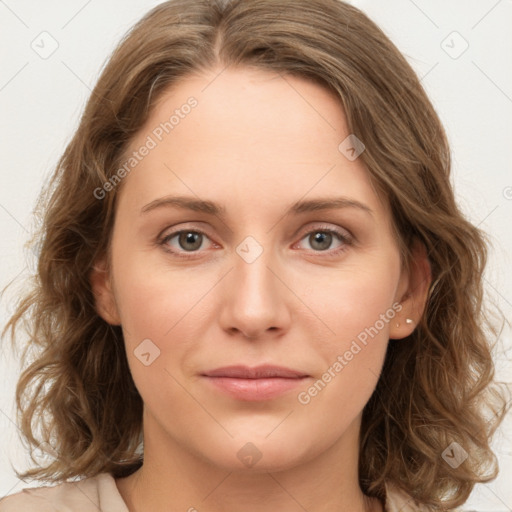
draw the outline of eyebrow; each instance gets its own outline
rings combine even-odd
[[[224,220],[226,216],[226,208],[212,201],[207,200],[203,200],[188,196],[166,196],[152,201],[146,205],[141,210],[141,215],[162,207],[173,207],[204,213],[216,216]],[[373,216],[373,211],[366,205],[356,200],[344,197],[336,197],[334,198],[320,198],[308,200],[302,200],[292,204],[285,214],[298,214],[308,212],[330,210],[335,209],[354,208]]]

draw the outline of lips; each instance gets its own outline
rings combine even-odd
[[[246,366],[238,365],[218,368],[204,373],[203,375],[211,377],[221,377],[245,379],[279,378],[300,378],[307,377],[308,375],[300,371],[284,367],[269,365],[264,365],[252,368]]]
[[[240,365],[219,368],[205,372],[202,376],[208,384],[212,385],[214,389],[238,400],[247,401],[260,401],[272,399],[292,391],[310,376],[304,372],[279,366],[265,365],[252,368]]]

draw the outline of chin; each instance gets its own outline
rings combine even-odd
[[[275,432],[268,436],[269,431],[256,435],[245,434],[232,438],[227,437],[221,442],[215,442],[211,445],[216,450],[210,451],[209,446],[197,447],[203,456],[209,459],[210,463],[227,471],[234,472],[253,473],[283,471],[290,469],[312,458],[316,455],[313,446],[308,447],[305,439],[284,435],[278,436]]]

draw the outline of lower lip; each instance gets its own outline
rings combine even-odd
[[[294,389],[298,386],[304,384],[306,377],[300,378],[279,378],[281,377],[252,379],[221,377],[214,377],[204,376],[208,381],[218,389],[226,393],[239,400],[252,401],[258,401],[272,399]]]

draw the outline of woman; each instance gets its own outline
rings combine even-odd
[[[487,482],[497,474],[489,440],[503,415],[504,401],[493,385],[493,368],[482,303],[482,274],[487,253],[482,234],[458,210],[449,181],[449,150],[442,126],[412,69],[385,35],[361,11],[336,0],[244,0],[225,2],[170,0],[153,9],[132,30],[111,57],[90,98],[77,131],[60,161],[46,198],[37,284],[7,325],[14,331],[23,317],[30,316],[31,342],[41,353],[23,372],[16,391],[22,430],[30,446],[46,452],[50,460],[18,475],[53,481],[58,486],[24,491],[0,501],[0,510],[107,510],[120,512],[178,510],[389,511],[453,509],[465,502],[476,482]],[[487,422],[487,407],[496,415]]]

